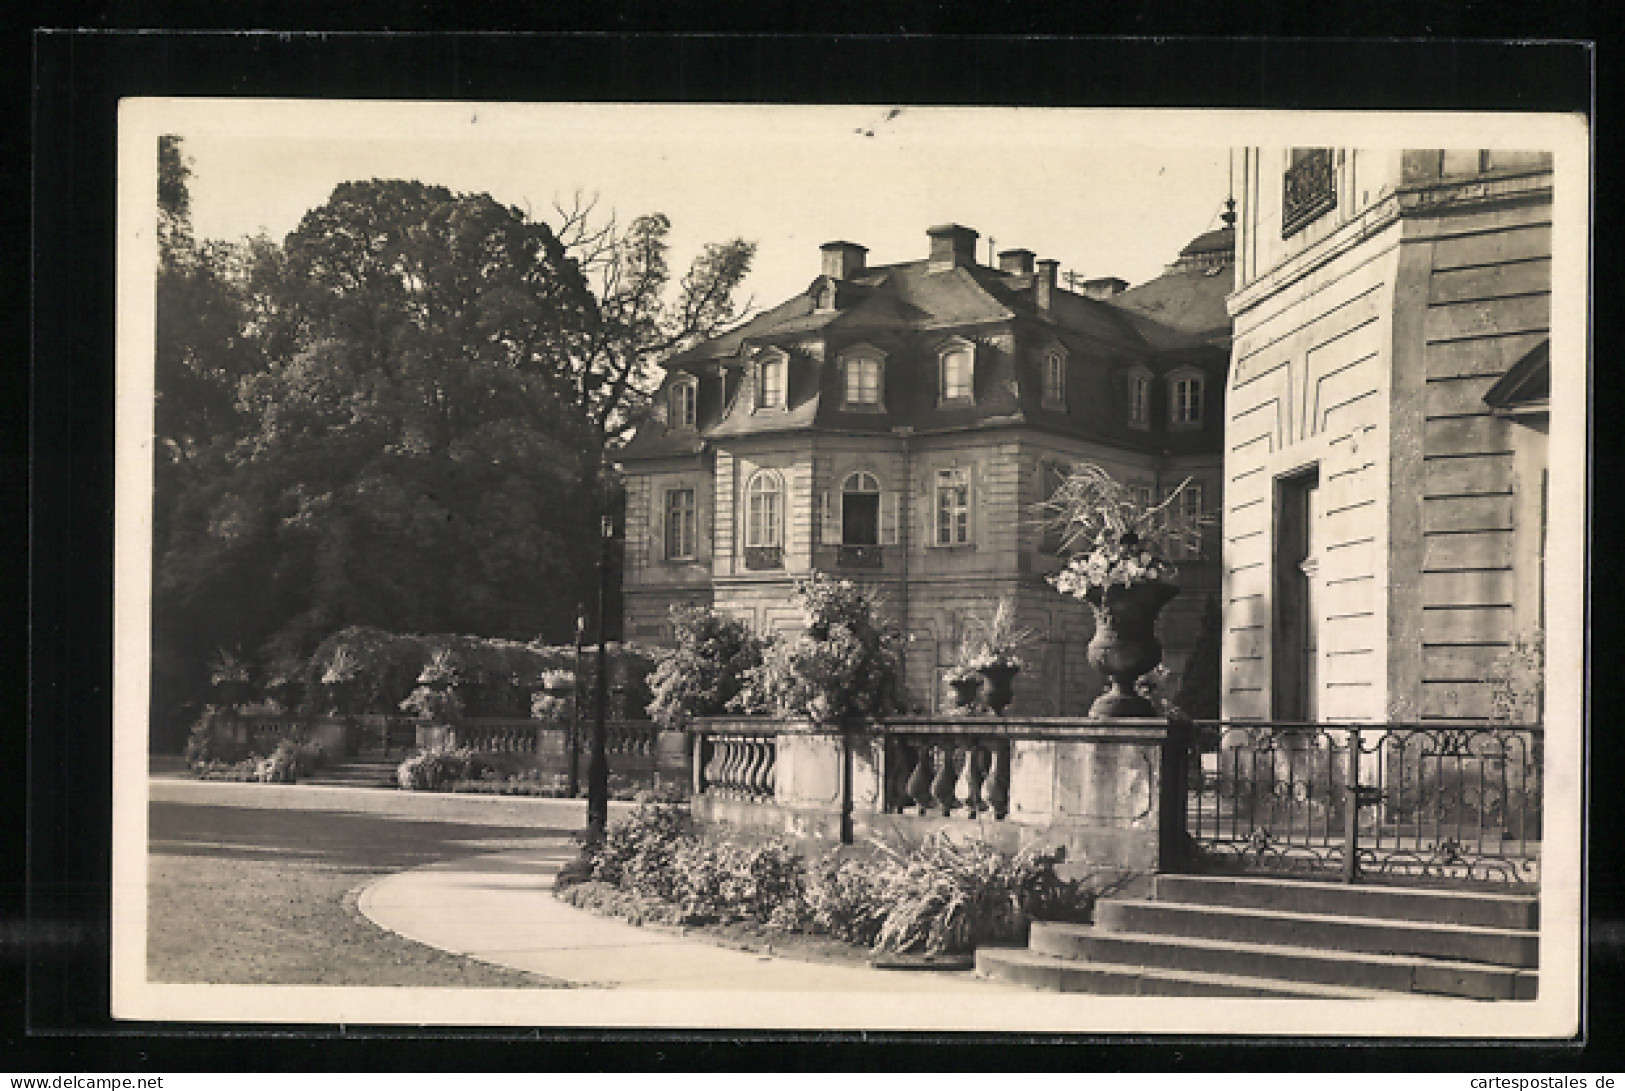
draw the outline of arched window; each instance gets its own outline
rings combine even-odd
[[[843,482],[841,494],[841,544],[848,546],[874,546],[880,544],[880,521],[881,489],[877,478],[869,472],[860,470],[852,473]]]
[[[746,491],[745,545],[747,549],[778,550],[783,547],[783,481],[778,473],[770,470],[760,470],[749,479]]]
[[[939,395],[942,402],[964,402],[973,399],[974,381],[974,346],[963,339],[956,339],[944,348],[940,355],[940,376]]]
[[[684,377],[675,381],[670,390],[669,418],[671,427],[691,429],[696,427],[697,415],[697,380],[691,377]]]
[[[782,354],[764,355],[760,362],[756,404],[757,408],[784,408],[786,400],[787,359]]]

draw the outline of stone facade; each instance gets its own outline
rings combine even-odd
[[[1482,718],[1489,714],[1494,664],[1515,638],[1541,630],[1544,543],[1545,391],[1537,403],[1488,397],[1515,366],[1545,351],[1550,321],[1551,159],[1543,153],[1254,148],[1244,152],[1236,291],[1229,301],[1236,328],[1229,382],[1224,525],[1224,712],[1236,718],[1383,720]]]
[[[748,620],[759,632],[792,631],[801,624],[789,594],[795,579],[818,570],[872,585],[905,634],[907,699],[919,711],[934,711],[943,700],[941,674],[955,661],[966,630],[1008,596],[1017,606],[1018,623],[1039,634],[1016,685],[1015,714],[1081,714],[1102,686],[1084,659],[1093,613],[1043,582],[1061,563],[1036,511],[1066,466],[1091,461],[1157,498],[1191,477],[1209,511],[1222,504],[1222,402],[1228,338],[1222,303],[1230,235],[1212,233],[1157,280],[1103,300],[1059,288],[1053,263],[1033,263],[1030,251],[1007,251],[998,270],[976,264],[967,243],[976,233],[950,226],[932,230],[932,254],[923,262],[865,268],[861,248],[844,243],[807,292],[721,339],[672,359],[655,413],[621,457],[627,485],[626,621],[629,639],[654,643],[668,637],[667,614],[675,603],[703,604]],[[1168,664],[1177,672],[1197,639],[1204,603],[1219,594],[1217,530],[1203,555],[1180,558],[1182,595],[1162,621]],[[1175,420],[1173,389],[1180,382],[1201,384],[1204,396],[1192,420]],[[947,371],[962,359],[967,370],[956,388]]]

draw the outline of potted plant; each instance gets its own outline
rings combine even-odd
[[[210,667],[210,683],[216,697],[216,704],[224,709],[234,710],[249,699],[251,687],[247,664],[233,652],[222,648],[218,652]]]
[[[1091,604],[1097,624],[1088,648],[1088,662],[1110,681],[1107,690],[1091,705],[1090,716],[1105,718],[1156,715],[1156,707],[1135,689],[1138,679],[1161,663],[1162,648],[1154,633],[1157,614],[1179,591],[1173,581],[1178,570],[1166,557],[1175,543],[1200,547],[1202,518],[1183,516],[1175,501],[1189,483],[1189,478],[1157,504],[1142,500],[1098,465],[1086,464],[1064,478],[1052,497],[1041,506],[1049,526],[1060,531],[1066,566],[1048,579],[1057,590]]]
[[[1033,640],[1032,629],[1016,627],[1014,604],[1008,597],[1001,599],[990,622],[975,622],[976,633],[968,639],[964,662],[966,666],[980,674],[986,683],[984,697],[989,709],[1000,714],[1013,698],[1013,680],[1024,664],[1019,651]]]
[[[953,708],[964,714],[974,707],[984,680],[980,673],[965,663],[959,663],[949,668],[944,675],[944,681],[952,694]]]

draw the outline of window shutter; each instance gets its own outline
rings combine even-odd
[[[837,545],[841,540],[841,533],[838,509],[834,490],[826,489],[821,494],[822,521],[821,540],[823,545]]]
[[[985,496],[986,471],[984,461],[978,460],[972,463],[967,478],[970,494],[968,498],[969,514],[969,530],[970,544],[979,545],[984,540],[987,523]]]
[[[880,542],[882,546],[897,546],[902,496],[898,490],[884,492],[882,499]]]
[[[711,506],[705,502],[706,498],[703,488],[695,488],[695,530],[696,534],[695,551],[696,559],[707,559],[712,555],[711,540],[711,523],[712,515]]]
[[[648,491],[650,538],[648,560],[663,560],[667,558],[667,544],[665,536],[665,527],[667,500],[666,490],[651,487]]]

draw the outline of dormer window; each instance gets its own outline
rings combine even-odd
[[[686,376],[675,381],[669,392],[669,419],[671,428],[690,429],[696,428],[697,418],[697,379]]]
[[[1127,421],[1130,427],[1140,429],[1148,429],[1150,424],[1150,403],[1151,377],[1148,372],[1137,370],[1129,373],[1127,377]]]
[[[786,402],[787,358],[781,354],[763,356],[758,366],[758,379],[756,405],[757,409],[784,408]]]
[[[1188,372],[1180,372],[1169,377],[1169,422],[1172,429],[1201,427],[1204,405],[1204,378],[1199,374]]]
[[[970,342],[955,338],[942,350],[939,359],[940,382],[939,387],[939,398],[941,402],[969,402],[973,399],[974,377],[974,347]]]
[[[1045,408],[1064,410],[1066,406],[1065,382],[1066,378],[1066,357],[1059,348],[1048,350],[1043,358],[1042,369],[1042,403]]]
[[[842,357],[843,400],[844,408],[862,410],[878,410],[882,408],[883,390],[883,362],[877,350],[862,349],[853,351]]]

